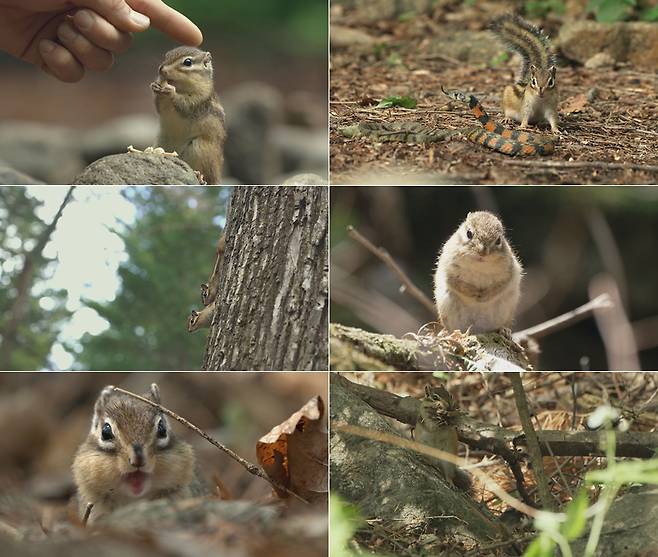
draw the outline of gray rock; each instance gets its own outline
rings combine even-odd
[[[362,23],[371,23],[382,20],[398,18],[401,14],[412,13],[421,14],[430,13],[434,6],[435,0],[357,0],[354,2],[356,9],[356,20]]]
[[[273,146],[280,154],[284,172],[305,172],[319,170],[320,174],[324,175],[328,174],[328,141],[326,129],[311,130],[303,128],[288,126],[279,126],[272,132],[272,140]]]
[[[354,46],[363,46],[368,47],[383,41],[381,41],[363,31],[339,25],[331,25],[330,38],[331,49],[336,49]]]
[[[5,163],[4,161],[0,161],[0,185],[36,185],[45,183],[35,179],[28,175],[14,169]]]
[[[228,127],[228,136],[225,148],[225,159],[228,173],[243,184],[268,184],[276,176],[282,172],[282,163],[278,152],[272,142],[273,128],[283,122],[285,113],[283,98],[277,90],[264,83],[243,83],[221,96],[226,111]]]
[[[300,174],[294,175],[286,179],[281,181],[282,185],[327,185],[328,182],[317,174],[305,173],[307,174]]]
[[[36,180],[52,184],[64,184],[70,182],[74,176],[84,168],[84,163],[81,153],[83,143],[78,143],[80,136],[75,131],[65,128],[40,124],[20,122],[7,122],[0,125],[0,155],[7,165],[19,172],[27,174]]]
[[[628,62],[637,67],[654,70],[658,69],[658,25],[653,23],[637,22],[620,22],[612,24],[592,21],[577,21],[563,24],[557,40],[563,55],[569,59],[583,64],[599,53],[606,53],[616,62]]]
[[[155,144],[159,125],[155,111],[153,115],[144,115],[138,114],[114,119],[103,125],[84,133],[82,144],[82,153],[87,164],[105,156],[125,152],[128,146],[132,144],[135,148],[142,149]]]
[[[498,52],[503,52],[504,48],[503,46],[494,41],[493,35],[487,31],[450,31],[432,38],[428,51],[430,56],[435,54],[441,56],[448,54],[451,58],[470,64],[478,65],[481,64],[487,64],[495,57]]]
[[[199,185],[198,180],[192,168],[179,157],[148,153],[123,153],[125,154],[107,156],[91,164],[76,178],[73,184],[100,185]]]
[[[599,52],[587,60],[584,64],[586,68],[591,69],[595,69],[605,67],[611,67],[615,65],[615,59],[607,53],[603,52]]]

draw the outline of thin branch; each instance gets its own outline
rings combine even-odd
[[[600,295],[583,305],[559,316],[546,321],[542,323],[513,334],[515,340],[525,337],[542,338],[556,332],[564,329],[588,317],[593,314],[595,310],[606,309],[615,307],[609,295],[605,293]]]
[[[268,477],[264,470],[258,466],[251,463],[244,459],[193,424],[172,411],[155,402],[136,394],[118,387],[114,387],[113,390],[132,397],[152,406],[171,417],[198,434],[237,462],[242,466],[250,473],[263,479],[276,488],[286,492],[304,503],[309,502],[286,487]]]
[[[510,506],[525,514],[534,518],[539,514],[537,510],[511,496],[486,474],[474,467],[470,466],[468,462],[450,453],[413,441],[395,435],[343,423],[338,423],[331,421],[331,431],[349,434],[393,445],[420,453],[431,457],[450,462],[459,466],[466,468],[479,479],[487,490],[493,493]]]
[[[510,373],[509,376],[512,383],[518,413],[525,436],[528,447],[528,453],[530,457],[539,493],[544,509],[553,511],[554,507],[552,497],[548,486],[548,482],[543,465],[543,459],[538,439],[530,418],[530,414],[522,382],[520,373]]]
[[[83,527],[86,527],[88,523],[92,510],[94,506],[94,503],[89,502],[86,507],[82,522]]]
[[[432,316],[436,317],[436,308],[434,303],[417,287],[413,283],[391,256],[384,248],[378,248],[362,235],[353,226],[348,226],[347,231],[349,236],[356,241],[381,260],[385,265],[389,267],[402,283],[403,289],[424,306],[429,311]]]
[[[530,160],[506,160],[506,165],[538,168],[561,169],[568,169],[589,168],[611,170],[632,170],[648,172],[658,172],[658,166],[654,165],[629,164],[619,163],[612,163],[600,161],[552,161]]]

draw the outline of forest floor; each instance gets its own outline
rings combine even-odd
[[[656,98],[658,75],[622,64],[612,68],[589,69],[570,65],[562,59],[558,72],[560,125],[561,132],[553,155],[513,158],[458,138],[432,143],[381,142],[362,137],[351,139],[344,136],[340,129],[363,121],[383,123],[416,122],[436,131],[478,125],[466,106],[456,104],[441,93],[441,86],[474,94],[496,120],[500,115],[500,99],[503,88],[513,82],[516,61],[496,65],[463,62],[456,58],[460,45],[444,48],[446,41],[436,38],[455,33],[455,28],[462,25],[481,31],[486,29],[487,21],[481,12],[475,12],[482,20],[437,23],[437,14],[362,24],[350,10],[332,16],[332,23],[376,38],[372,43],[331,44],[330,153],[331,182],[335,184],[422,183],[446,184],[465,183],[500,184],[637,184],[658,183],[658,102]],[[375,109],[381,99],[396,95],[413,97],[418,102],[415,109],[395,108]],[[493,60],[498,51],[489,44],[474,44]],[[551,135],[544,128],[532,131]]]
[[[580,373],[524,373],[524,387],[537,429],[570,432],[586,430],[588,417],[599,407],[608,404],[617,410],[632,432],[655,432],[658,425],[655,398],[656,373]],[[449,373],[444,376],[446,386],[461,410],[471,418],[485,423],[496,424],[511,430],[520,430],[521,426],[511,385],[504,374]],[[368,523],[354,535],[354,543],[361,549],[408,556],[436,554],[464,555],[483,557],[501,555],[499,546],[493,543],[490,550],[459,546],[451,537],[432,536],[436,533],[430,528],[423,529],[424,541],[417,531],[408,535],[387,516],[368,517]],[[569,502],[580,487],[587,472],[605,467],[605,459],[589,456],[558,456],[544,459],[545,472],[549,478],[553,499],[561,506]],[[349,380],[401,396],[422,397],[425,384],[439,384],[433,373],[375,373],[341,373]],[[485,506],[488,511],[514,529],[515,536],[524,546],[530,540],[524,535],[532,532],[531,523],[518,524],[522,517],[491,492],[477,478],[473,478],[473,497]],[[604,523],[604,531],[597,555],[624,557],[633,554],[630,550],[616,553],[612,547],[622,540],[626,524],[616,523],[611,514]],[[504,490],[517,496],[514,479],[507,464],[499,457],[489,461],[483,471]],[[528,463],[524,461],[522,469],[528,491],[535,496],[536,485]],[[652,526],[642,531],[636,530],[627,537],[635,536],[651,546]],[[486,461],[492,455],[471,448],[467,458]],[[408,427],[390,418],[389,423],[403,437],[409,436]],[[392,499],[399,498],[402,508],[408,494],[389,492]],[[590,489],[592,501],[596,499],[598,490]],[[350,500],[348,494],[342,493],[345,499]],[[573,555],[582,555],[578,550]],[[633,459],[620,459],[627,462]]]

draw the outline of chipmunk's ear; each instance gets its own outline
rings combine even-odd
[[[531,64],[529,69],[532,74],[536,74],[538,70],[537,66],[536,66],[533,64]]]
[[[210,52],[205,52],[204,54],[203,63],[206,67],[212,64],[212,56]]]
[[[550,77],[551,77],[555,78],[556,74],[556,67],[554,66],[550,66],[548,70]]]
[[[96,428],[99,422],[103,415],[109,399],[114,392],[114,385],[109,385],[103,388],[95,404],[94,409],[94,413],[92,419],[92,431]]]
[[[161,399],[160,398],[160,394],[158,386],[156,383],[152,383],[150,387],[150,394],[149,398],[154,402],[158,404],[160,404]]]

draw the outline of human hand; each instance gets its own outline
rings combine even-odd
[[[151,25],[181,43],[197,46],[202,42],[202,35],[197,26],[184,16],[160,0],[28,0],[0,0],[0,48],[21,59],[36,65],[62,81],[75,82],[83,78],[87,70],[107,70],[112,66],[115,54],[123,53],[132,42],[131,33],[147,30]]]

